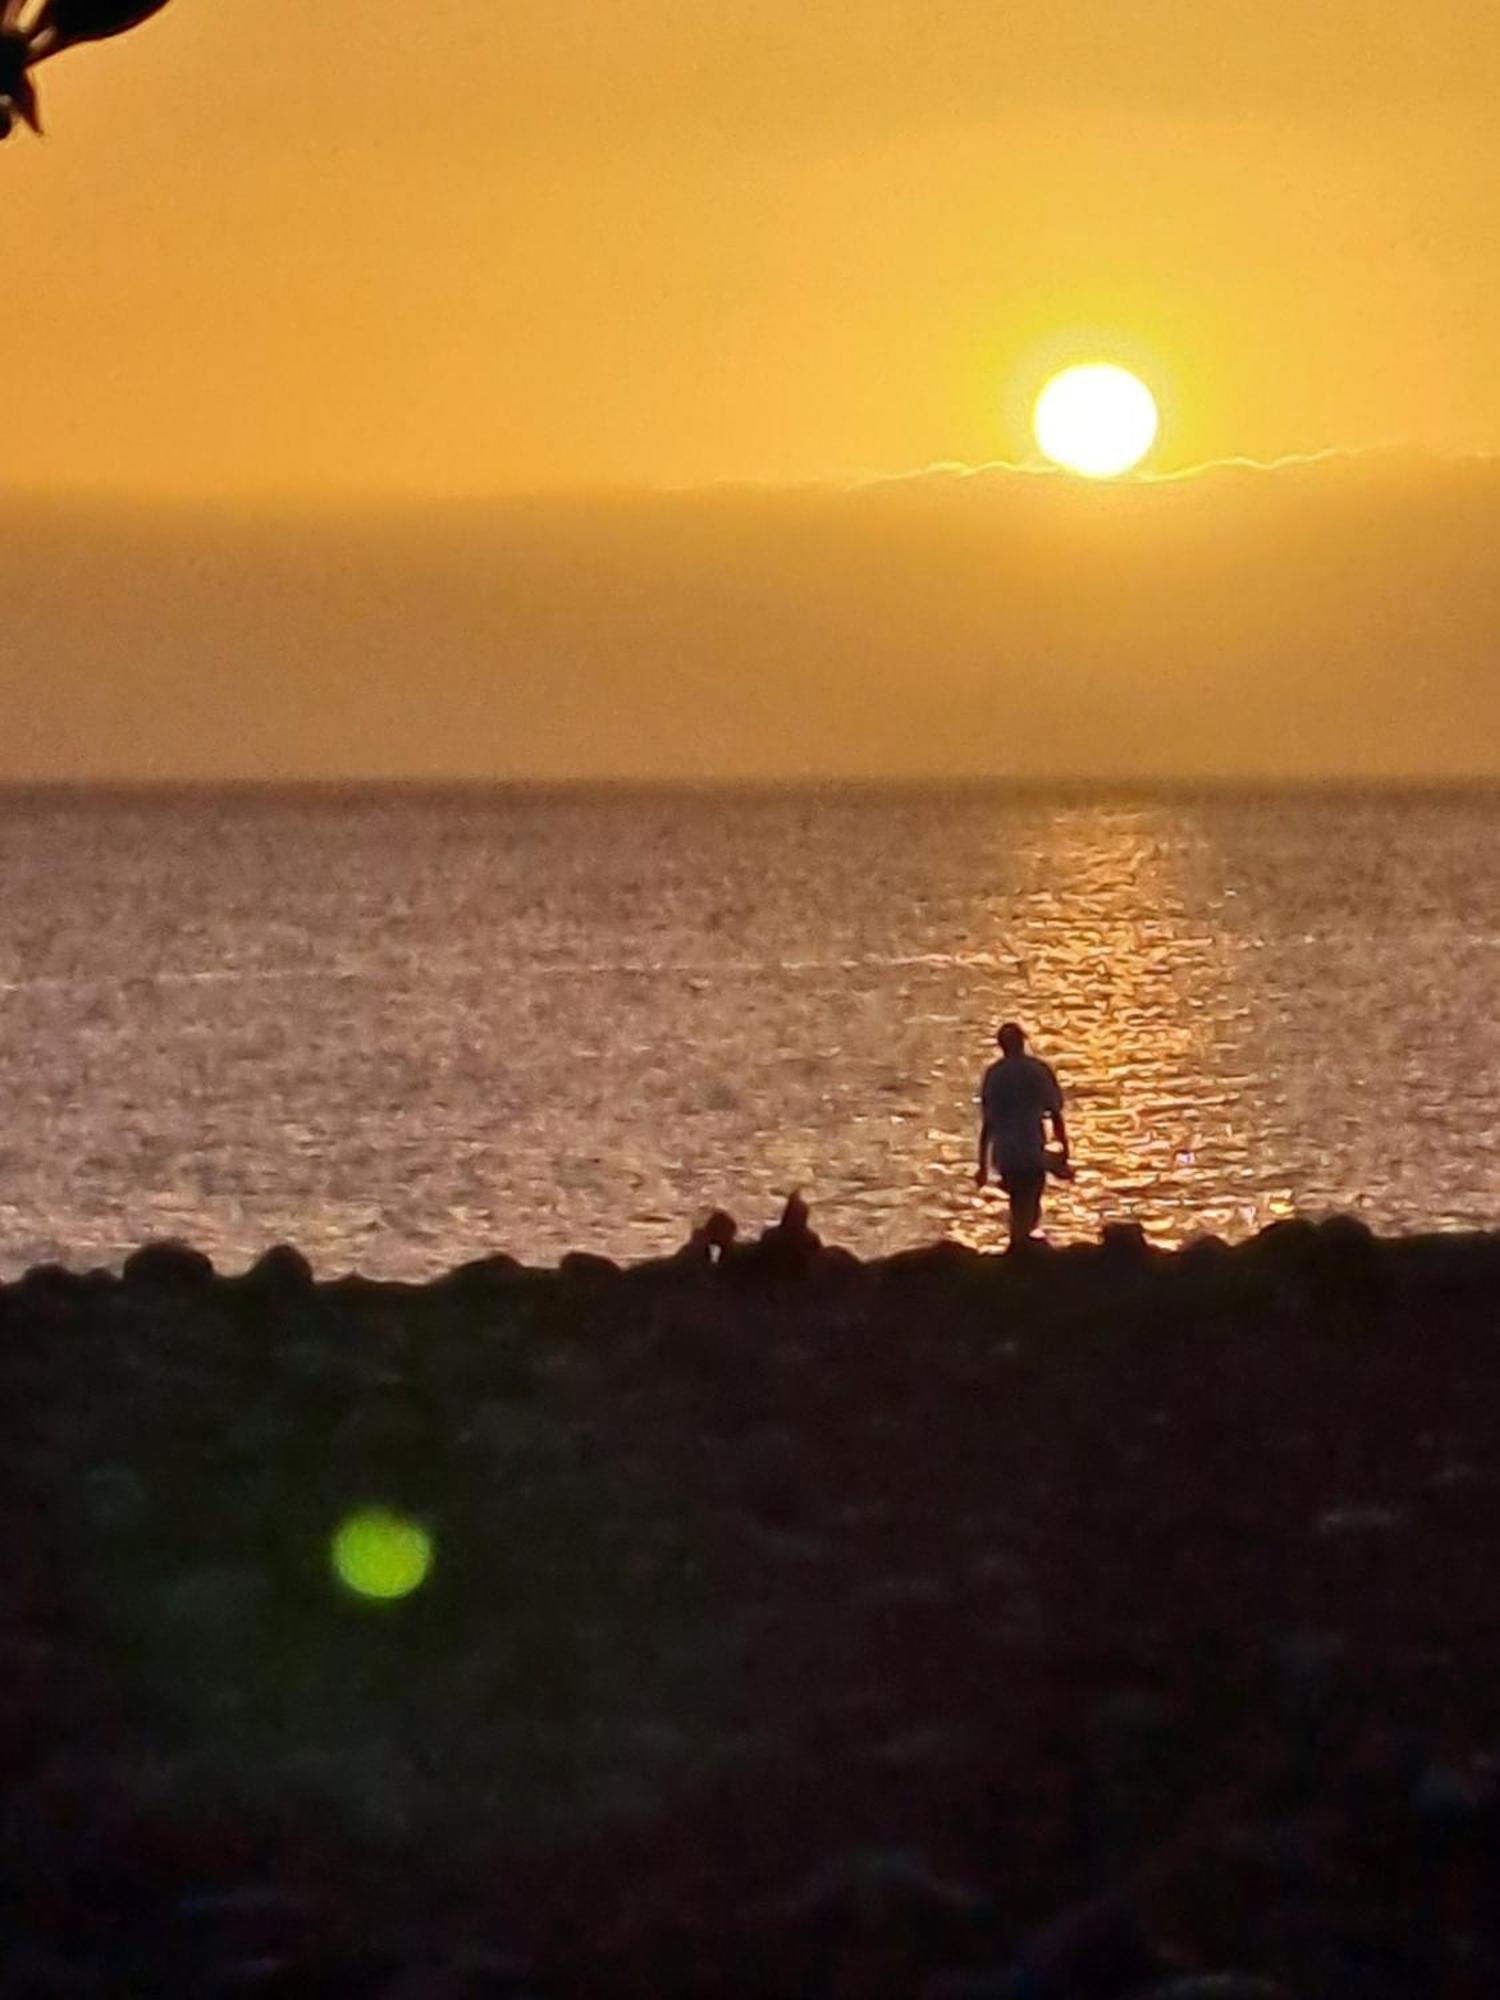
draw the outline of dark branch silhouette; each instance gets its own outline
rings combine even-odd
[[[9,135],[18,118],[38,133],[42,130],[37,93],[31,72],[36,65],[77,44],[111,38],[140,24],[163,8],[168,0],[42,0],[38,7],[30,0],[0,0],[0,140]]]

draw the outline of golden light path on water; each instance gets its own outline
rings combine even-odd
[[[1029,884],[994,901],[990,918],[1009,958],[1014,1010],[1033,1024],[1034,1045],[1055,1060],[1065,1079],[1077,1174],[1073,1183],[1049,1182],[1046,1212],[1058,1236],[1093,1235],[1108,1220],[1138,1221],[1158,1243],[1171,1244],[1197,1232],[1242,1235],[1296,1211],[1292,1187],[1267,1183],[1247,1153],[1233,1078],[1223,1078],[1225,1020],[1251,1030],[1250,1014],[1227,1000],[1235,955],[1232,944],[1189,915],[1186,874],[1194,862],[1170,816],[1149,807],[1089,808],[1052,814],[1047,837],[1031,853]],[[979,1197],[952,1233],[979,1247],[995,1247],[1000,1201],[994,1194]],[[1216,1191],[1184,1217],[1183,1187],[1195,1183]]]

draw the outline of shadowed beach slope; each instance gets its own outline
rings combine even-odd
[[[1495,1991],[1500,1725],[1500,1398],[1494,1397],[1500,1235],[1378,1241],[1351,1220],[1282,1223],[1246,1245],[1155,1253],[1135,1234],[1012,1260],[941,1244],[870,1264],[821,1245],[799,1206],[751,1244],[714,1217],[675,1258],[626,1269],[584,1254],[542,1271],[493,1256],[422,1287],[315,1277],[290,1248],[229,1279],[181,1246],[146,1247],[118,1274],[39,1270],[0,1291],[7,1564],[0,1582],[4,1872],[14,1907],[0,1966],[5,1991],[873,1995],[991,1992],[1020,1964],[1047,1996],[1139,1994],[1182,1974],[1237,1971],[1297,1996]],[[426,1532],[432,1568],[405,1597],[359,1597],[329,1561],[339,1525],[378,1506]]]

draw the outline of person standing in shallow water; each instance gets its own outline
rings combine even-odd
[[[1002,1056],[985,1071],[980,1091],[981,1119],[976,1186],[984,1187],[991,1167],[1009,1198],[1010,1248],[1017,1251],[1028,1243],[1038,1227],[1048,1165],[1043,1121],[1050,1121],[1061,1156],[1058,1167],[1067,1170],[1068,1144],[1061,1089],[1051,1066],[1026,1053],[1026,1036],[1018,1024],[1007,1021],[996,1033]]]

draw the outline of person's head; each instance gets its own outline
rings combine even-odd
[[[1021,1027],[1012,1020],[999,1026],[996,1036],[996,1040],[1003,1054],[1008,1057],[1017,1057],[1025,1051],[1026,1037]]]

